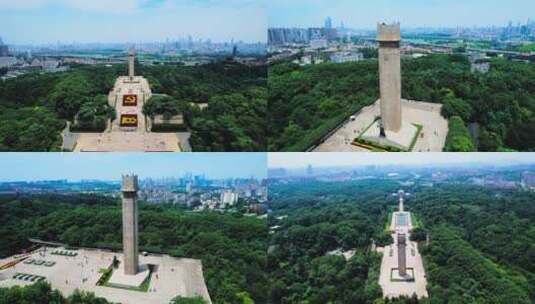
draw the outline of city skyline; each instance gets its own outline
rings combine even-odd
[[[378,165],[418,166],[445,165],[478,165],[482,164],[489,165],[498,165],[535,164],[535,153],[525,152],[527,153],[454,153],[445,158],[443,153],[424,152],[400,153],[354,153],[350,152],[344,153],[321,153],[317,152],[301,153],[282,153],[269,153],[268,158],[268,168],[289,168],[293,169],[300,168],[305,168],[310,165],[314,167],[334,167],[355,166]]]
[[[291,2],[280,0],[272,0],[268,7],[268,24],[269,28],[284,27],[323,27],[327,16],[332,18],[333,26],[338,27],[342,21],[347,28],[364,29],[375,29],[377,22],[400,22],[404,28],[414,28],[423,27],[442,28],[446,27],[454,28],[459,26],[463,27],[506,26],[510,20],[515,26],[518,22],[526,23],[528,19],[535,20],[535,2],[528,0],[515,0],[508,2],[497,0],[475,0],[471,1],[453,0],[446,1],[434,0],[427,1],[419,0],[410,0],[401,2],[392,0],[378,0],[373,2],[346,0],[329,1],[325,0],[295,0]]]
[[[215,0],[196,1],[190,0],[117,0],[112,2],[104,0],[87,1],[77,0],[36,0],[18,1],[0,0],[0,28],[4,29],[0,34],[5,43],[16,45],[42,45],[60,42],[65,43],[134,43],[173,40],[190,35],[205,40],[209,39],[215,42],[224,42],[232,40],[250,43],[265,42],[266,38],[267,19],[266,12],[261,2],[249,0],[233,0],[229,1]]]
[[[58,180],[105,180],[109,181],[120,180],[122,174],[137,174],[141,179],[152,178],[162,178],[174,176],[182,176],[186,173],[197,175],[205,174],[206,178],[216,179],[237,178],[251,178],[264,179],[267,175],[267,153],[218,153],[213,152],[209,153],[197,153],[193,154],[187,153],[123,153],[119,154],[107,153],[29,153],[7,153],[0,160],[0,165],[3,169],[0,175],[0,182]]]

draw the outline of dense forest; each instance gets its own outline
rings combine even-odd
[[[140,206],[139,225],[139,241],[140,251],[169,254],[176,257],[198,258],[202,260],[204,275],[212,301],[216,303],[265,303],[268,291],[267,276],[265,271],[267,240],[266,222],[255,217],[245,217],[239,214],[228,214],[212,212],[191,212],[172,205],[142,205]],[[121,208],[119,202],[114,199],[91,195],[63,196],[47,195],[24,197],[0,196],[0,257],[10,255],[29,247],[28,238],[33,237],[51,241],[58,241],[73,246],[95,247],[122,250],[122,235],[115,232],[121,230]],[[188,303],[184,298],[178,303]]]
[[[273,213],[269,220],[269,225],[276,232],[272,234],[268,256],[268,269],[271,281],[269,303],[308,303],[312,304],[329,303],[371,303],[383,295],[378,282],[381,259],[379,254],[368,250],[372,239],[381,240],[385,238],[384,229],[391,203],[386,202],[387,194],[394,191],[398,185],[394,183],[386,183],[376,186],[374,182],[323,183],[312,181],[277,184],[270,186],[270,200]],[[355,255],[346,261],[344,257],[327,253],[339,249],[343,251],[356,250]]]
[[[403,98],[444,104],[443,115],[447,118],[458,117],[466,127],[470,126],[477,131],[468,138],[458,123],[454,124],[456,136],[447,138],[456,142],[447,144],[448,148],[458,149],[458,151],[476,150],[483,151],[535,151],[535,100],[535,65],[527,63],[496,58],[491,60],[491,70],[487,73],[472,73],[470,63],[465,55],[431,55],[423,58],[402,60],[402,94]],[[353,113],[378,100],[378,69],[376,60],[365,60],[360,62],[340,64],[328,63],[301,67],[295,64],[284,62],[275,64],[269,68],[268,87],[268,126],[268,147],[270,151],[303,151],[316,143],[328,132]],[[465,142],[469,139],[473,144]]]
[[[271,237],[268,261],[271,282],[270,303],[422,303],[534,303],[535,294],[535,193],[515,190],[492,190],[476,186],[439,184],[433,187],[412,186],[406,189],[412,194],[404,205],[418,216],[421,227],[410,237],[415,241],[422,241],[429,235],[430,245],[420,242],[419,246],[424,260],[428,282],[429,299],[402,298],[388,301],[381,299],[382,293],[377,281],[380,258],[369,250],[372,238],[379,245],[392,241],[385,238],[384,229],[388,214],[396,204],[395,198],[388,195],[400,187],[397,181],[379,179],[331,183],[312,181],[307,181],[273,184],[270,188],[270,199],[273,215],[268,221],[274,232]],[[356,254],[349,260],[327,253],[337,249],[356,249]]]
[[[533,303],[535,296],[535,194],[513,190],[496,191],[473,186],[446,185],[441,187],[418,192],[408,202],[408,206],[419,215],[430,234],[431,245],[422,249],[430,286],[428,286],[432,299],[440,303],[497,303]]]
[[[328,63],[302,67],[292,63],[280,63],[269,67],[268,74],[268,110],[267,123],[270,127],[267,132],[269,151],[304,151],[314,144],[332,129],[363,107],[374,103],[377,99],[378,94],[377,62],[372,60],[367,60],[357,63],[338,64]]]
[[[93,293],[76,290],[72,294],[67,297],[65,297],[57,290],[51,288],[50,284],[43,282],[38,282],[33,284],[22,287],[16,286],[9,288],[0,288],[0,304],[83,304],[113,304],[103,298],[97,297]],[[177,297],[172,300],[170,304],[207,304],[203,299],[198,297],[192,298],[187,298]]]
[[[15,303],[34,304],[45,304],[49,303],[60,304],[110,304],[107,300],[97,297],[92,293],[81,292],[77,290],[66,299],[58,290],[52,289],[49,283],[39,282],[25,287],[16,286],[9,288],[0,288],[0,304],[11,304]]]
[[[266,66],[251,67],[230,61],[223,61],[196,67],[174,66],[146,66],[137,64],[136,72],[148,79],[153,92],[169,95],[172,99],[162,107],[151,107],[159,114],[181,110],[185,115],[185,120],[191,132],[191,144],[194,151],[264,151],[266,146],[265,131],[266,127],[265,120],[267,105],[266,74]],[[75,66],[68,72],[53,74],[29,74],[0,82],[0,151],[58,151],[61,146],[60,132],[65,126],[66,121],[74,121],[76,117],[82,127],[98,130],[102,129],[104,120],[115,117],[114,109],[109,109],[100,95],[107,95],[118,76],[126,74],[126,65],[110,66]],[[208,104],[208,108],[202,109],[196,104]]]

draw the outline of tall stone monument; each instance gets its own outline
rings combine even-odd
[[[405,192],[403,190],[399,190],[398,192],[399,204],[399,212],[404,212],[404,200]]]
[[[134,71],[135,63],[135,52],[134,48],[132,48],[129,50],[128,57],[128,73],[130,80],[133,80],[133,78],[135,75],[135,69]]]
[[[400,51],[400,43],[401,39],[400,28],[400,24],[396,23],[389,25],[379,22],[377,30],[377,40],[379,44],[378,58],[379,64],[380,88],[380,99],[381,127],[388,131],[397,132],[402,128],[401,97],[401,74]],[[385,134],[383,130],[381,134]]]
[[[407,275],[406,268],[406,238],[405,234],[398,234],[397,237],[398,260],[398,270],[399,276],[404,277]]]
[[[123,198],[122,200],[123,236],[124,271],[125,275],[137,275],[139,268],[138,232],[138,209],[137,202],[138,180],[137,175],[123,175],[122,180],[122,187],[121,189]]]

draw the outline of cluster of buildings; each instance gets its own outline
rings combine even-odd
[[[45,180],[43,181],[23,181],[1,182],[0,185],[0,193],[3,194],[28,195],[35,194],[62,194],[66,195],[73,194],[90,194],[113,195],[117,192],[117,183],[97,180],[84,180],[73,182],[75,181],[61,180]]]
[[[268,199],[267,194],[267,185],[265,181],[260,182],[254,179],[244,180],[233,185],[226,185],[222,187],[215,187],[203,189],[192,189],[191,197],[193,197],[192,206],[197,210],[220,210],[235,209],[239,207],[246,207],[248,213],[249,212],[261,214],[267,212],[265,205]]]
[[[188,172],[183,178],[168,178],[157,180],[149,179],[141,181],[141,188],[139,192],[140,199],[147,202],[155,204],[165,203],[180,204],[196,210],[225,210],[239,206],[251,207],[256,204],[264,204],[267,200],[267,186],[265,181],[259,181],[255,179],[230,179],[218,180],[206,179],[203,175],[193,176]]]
[[[489,60],[489,56],[488,58],[485,53],[477,52],[473,52],[468,55],[469,60],[471,64],[471,71],[472,73],[476,72],[483,73],[487,73],[490,69],[491,65]]]
[[[266,180],[258,180],[253,178],[241,179],[208,179],[204,176],[187,173],[184,177],[178,178],[144,179],[140,181],[140,187],[138,194],[139,200],[152,204],[173,204],[182,205],[197,210],[226,210],[230,208],[243,207],[250,209],[255,213],[265,213],[264,205],[268,198],[267,184]],[[85,180],[79,181],[57,180],[49,181],[24,181],[4,182],[0,183],[0,194],[18,194],[22,195],[41,194],[60,194],[64,195],[79,194],[98,194],[113,197],[120,197],[119,185],[118,181]]]
[[[530,19],[526,22],[513,25],[512,21],[506,26],[472,27],[442,28],[414,28],[404,29],[403,34],[408,37],[400,46],[401,55],[415,58],[432,54],[452,54],[458,52],[466,52],[471,62],[471,72],[487,73],[491,67],[488,59],[473,59],[474,54],[506,57],[514,60],[535,61],[535,51],[528,51],[535,43],[535,20]],[[292,60],[296,63],[302,65],[317,64],[325,62],[343,63],[361,60],[360,49],[365,48],[372,48],[377,49],[377,44],[374,38],[376,32],[372,30],[347,28],[342,24],[336,28],[332,26],[332,18],[327,18],[323,27],[300,28],[268,28],[268,47],[269,61]]]
[[[501,189],[510,189],[523,188],[531,191],[535,190],[535,171],[528,170],[519,173],[520,177],[518,178],[505,178],[502,174],[496,173],[491,173],[476,177],[470,178],[470,182],[473,184],[490,188]]]
[[[521,178],[521,184],[522,186],[531,190],[535,190],[535,172],[530,171],[526,171],[522,173]]]
[[[69,70],[69,66],[65,64],[65,61],[56,59],[43,57],[41,58],[29,58],[11,56],[7,56],[3,57],[0,57],[0,69],[4,69],[5,73],[1,73],[1,79],[6,79],[15,78],[24,74],[32,72],[52,73],[63,72]]]
[[[42,45],[17,45],[9,46],[3,43],[0,37],[0,78],[5,79],[13,78],[34,71],[49,73],[61,72],[69,69],[70,64],[99,65],[106,65],[123,64],[127,61],[124,52],[130,45],[118,43],[61,44],[61,43]],[[188,66],[196,66],[211,63],[230,54],[239,63],[252,66],[265,64],[266,44],[262,42],[250,43],[241,41],[215,42],[210,40],[196,39],[189,36],[185,38],[180,38],[174,41],[168,39],[164,42],[139,43],[135,44],[137,50],[144,54],[144,58],[140,58],[140,62],[147,65],[160,64],[180,64]]]
[[[29,72],[39,72],[52,73],[65,71],[69,68],[67,64],[70,61],[67,59],[57,59],[52,57],[42,56],[38,56],[34,57],[30,51],[23,54],[18,54],[15,56],[10,50],[8,46],[4,44],[0,37],[0,69],[4,69],[4,73],[0,73],[1,79],[7,79],[16,77]]]
[[[0,39],[0,57],[10,56],[9,55],[9,50],[8,46],[4,44],[1,38]]]
[[[300,65],[319,64],[325,62],[341,63],[358,61],[363,59],[364,57],[360,50],[363,46],[356,46],[351,43],[344,43],[345,29],[343,23],[335,29],[332,24],[332,19],[328,16],[323,27],[305,28],[268,28],[268,41],[270,61],[276,61],[286,59],[293,59],[295,63]]]
[[[449,171],[445,170],[433,172],[430,180],[434,183],[466,183],[489,188],[506,190],[509,189],[517,189],[522,188],[530,190],[535,190],[535,171],[529,170],[519,171],[515,178],[515,176],[505,176],[501,170],[489,170],[485,172],[481,170],[466,170],[455,170]]]
[[[299,28],[268,28],[268,45],[281,45],[304,44],[318,44],[322,45],[328,42],[331,42],[335,40],[339,37],[337,29],[333,27],[331,18],[327,17],[323,27]]]
[[[141,42],[135,43],[134,47],[140,52],[167,56],[194,54],[214,54],[221,53],[230,54],[235,46],[239,48],[241,54],[252,55],[263,55],[266,51],[266,44],[263,42],[247,42],[230,40],[222,42],[214,42],[209,39],[196,38],[191,36],[174,39],[168,38],[164,41],[150,42]],[[131,43],[63,43],[58,41],[57,43],[52,43],[37,45],[17,45],[12,47],[14,52],[19,53],[25,53],[29,51],[37,53],[54,53],[59,54],[74,53],[81,54],[85,53],[104,54],[112,50],[125,50],[132,46]]]
[[[136,49],[143,52],[171,56],[185,54],[205,54],[205,55],[217,53],[226,54],[232,53],[234,48],[237,47],[240,51],[240,53],[250,55],[263,55],[266,51],[266,44],[261,42],[252,43],[230,40],[232,41],[220,42],[214,42],[209,39],[195,38],[190,35],[188,37],[184,37],[174,40],[167,38],[165,42],[143,43],[136,44]]]
[[[336,63],[356,62],[364,59],[364,55],[362,53],[356,52],[347,51],[343,52],[337,52],[330,55],[330,61]]]
[[[32,72],[39,72],[50,73],[63,72],[69,70],[69,67],[66,60],[60,60],[52,58],[43,57],[39,58],[28,58],[20,57],[11,56],[7,57],[0,57],[0,68],[7,68],[6,74],[2,76],[2,79],[14,78],[27,73]]]
[[[497,175],[488,175],[481,177],[474,177],[469,180],[472,184],[489,188],[504,189],[514,189],[519,186],[519,182],[517,181],[505,179],[503,176]]]
[[[392,166],[379,166],[339,167],[324,167],[314,168],[310,166],[303,168],[290,169],[284,168],[269,168],[268,173],[269,183],[289,183],[295,181],[304,181],[339,182],[368,179],[384,178],[398,181],[401,185],[408,186],[417,184],[421,186],[431,187],[437,184],[469,184],[496,189],[518,189],[535,190],[535,167],[531,166],[494,168],[495,167],[481,167],[475,166],[471,168],[457,167],[414,167]]]
[[[504,41],[510,41],[522,39],[527,39],[535,37],[535,21],[530,18],[525,22],[518,22],[513,25],[513,21],[509,21],[507,25],[503,26],[470,27],[457,27],[454,31],[454,37],[463,38],[472,38],[494,40],[498,39]]]

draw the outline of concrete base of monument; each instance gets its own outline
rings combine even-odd
[[[391,272],[391,281],[398,282],[404,281],[406,282],[410,282],[415,280],[414,271],[415,270],[411,268],[407,268],[406,270],[406,274],[403,276],[400,275],[399,270],[400,269],[394,268]]]
[[[402,119],[404,125],[414,126],[418,125],[422,127],[420,134],[412,150],[414,152],[441,152],[444,147],[448,130],[448,121],[441,114],[442,105],[438,104],[418,101],[406,100],[402,100]],[[312,150],[314,152],[370,152],[371,150],[362,146],[353,145],[355,139],[359,137],[363,132],[373,124],[380,115],[380,100],[371,105],[363,108],[345,121],[341,127],[327,137]],[[392,142],[407,146],[408,135],[405,133],[412,133],[410,126],[408,131],[402,131],[399,135],[386,133],[388,139],[392,139]],[[403,139],[395,139],[399,137]]]
[[[397,150],[407,151],[411,151],[414,145],[417,140],[421,130],[421,127],[415,125],[403,120],[401,129],[397,132],[385,130],[386,137],[380,137],[380,120],[376,120],[359,138],[367,142],[374,144],[378,147],[391,147]]]
[[[114,270],[108,282],[108,285],[112,285],[120,287],[124,287],[139,288],[145,280],[147,280],[151,274],[148,264],[144,264],[139,266],[139,270],[137,274],[133,275],[128,275],[124,273],[124,269],[120,266],[119,269]]]
[[[57,248],[43,247],[29,254],[27,259],[42,260],[55,263],[51,266],[38,265],[21,262],[4,269],[0,270],[0,288],[33,284],[42,278],[51,285],[51,287],[60,291],[67,297],[77,290],[92,292],[98,297],[102,297],[113,303],[144,304],[148,303],[167,304],[176,296],[189,297],[201,296],[208,303],[212,303],[205,283],[201,260],[182,258],[175,258],[168,255],[157,254],[139,255],[139,265],[153,265],[149,280],[143,290],[136,290],[145,280],[148,273],[142,267],[142,274],[130,277],[123,277],[122,253],[96,249],[88,249],[68,250],[77,252],[75,256],[52,254]],[[114,259],[118,259],[120,263],[118,268],[114,270],[111,278],[104,284],[106,271],[113,263]],[[16,259],[12,257],[4,261],[8,262]],[[114,286],[113,281],[119,285]],[[120,284],[124,288],[118,288]]]

